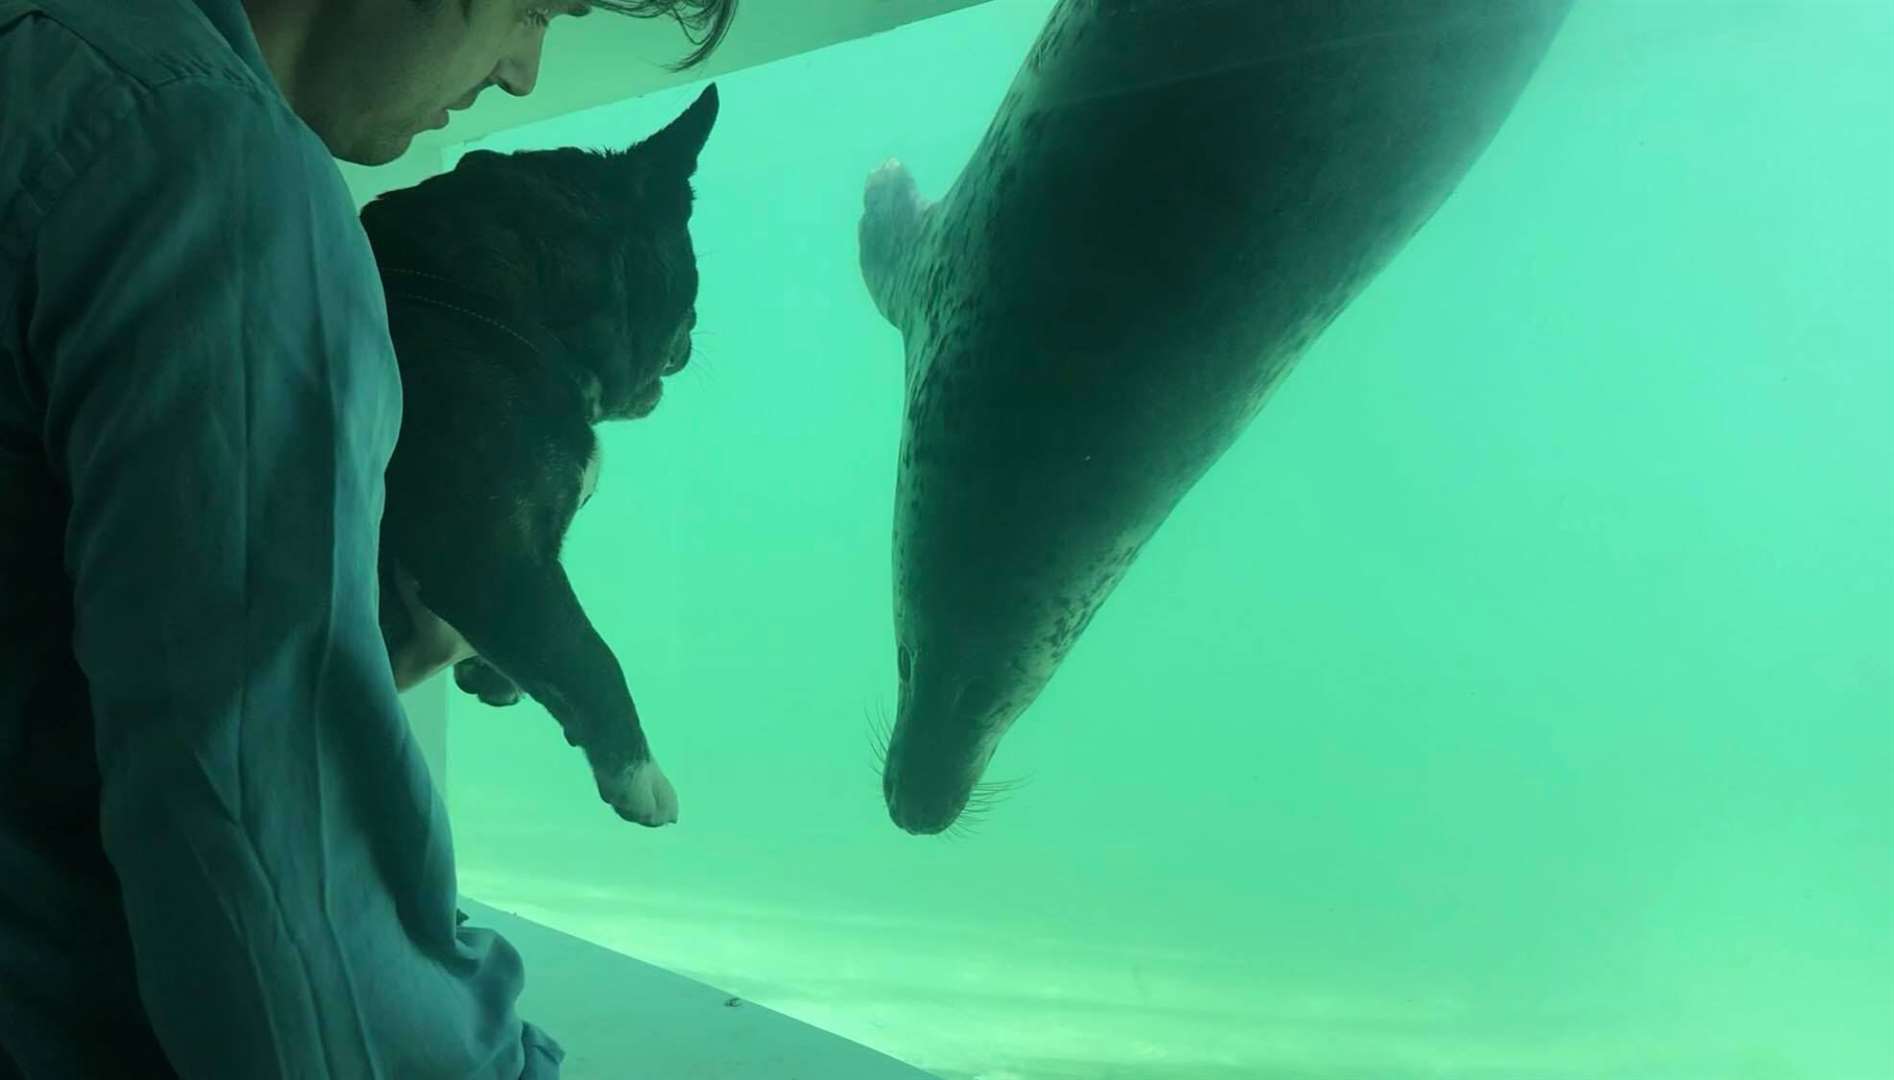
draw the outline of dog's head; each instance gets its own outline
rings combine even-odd
[[[670,125],[626,150],[596,152],[569,148],[504,154],[476,150],[462,157],[454,169],[412,187],[382,195],[363,209],[362,220],[380,264],[440,276],[505,308],[492,316],[532,321],[555,338],[598,381],[598,419],[640,417],[652,411],[662,393],[661,378],[682,368],[690,357],[699,276],[688,228],[693,198],[690,180],[717,115],[718,100],[714,84]]]

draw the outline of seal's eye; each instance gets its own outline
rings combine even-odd
[[[910,652],[904,644],[898,647],[897,661],[898,675],[902,683],[910,679],[911,665]]]

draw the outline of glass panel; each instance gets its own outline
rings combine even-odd
[[[652,745],[681,797],[681,823],[656,832],[619,822],[540,708],[451,703],[452,814],[468,894],[711,983],[955,1078],[1229,1080],[1263,1077],[1872,1077],[1890,1061],[1890,423],[1890,12],[1884,3],[1596,3],[1579,5],[1496,138],[1434,216],[1317,338],[1245,432],[1178,505],[994,757],[988,780],[1026,780],[955,836],[912,837],[890,824],[872,741],[896,709],[890,537],[903,409],[902,338],[870,303],[856,253],[864,178],[893,155],[938,199],[965,165],[1052,4],[1006,0],[718,80],[723,109],[700,166],[693,232],[703,279],[695,353],[649,419],[602,425],[602,480],[571,531],[564,560],[587,611],[626,669]],[[622,147],[663,125],[697,95],[691,86],[493,136],[477,148]]]

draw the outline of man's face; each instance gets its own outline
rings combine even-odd
[[[494,84],[515,95],[528,94],[536,81],[547,24],[558,14],[582,14],[584,7],[569,0],[337,0],[332,17],[320,21],[304,55],[320,59],[301,70],[294,100],[298,111],[339,159],[365,165],[386,164],[402,155],[418,132],[446,125],[448,109],[467,108],[484,88]]]

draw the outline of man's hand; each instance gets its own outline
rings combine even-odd
[[[404,692],[425,681],[443,669],[475,655],[475,651],[460,634],[419,601],[416,583],[412,576],[396,567],[394,574],[397,590],[413,630],[403,643],[390,651],[397,691]]]

